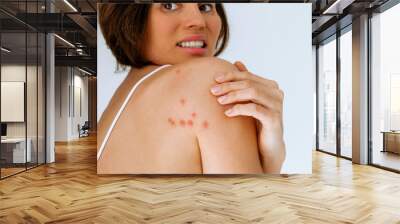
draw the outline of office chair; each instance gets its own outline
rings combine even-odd
[[[86,137],[90,134],[88,133],[90,128],[89,121],[85,121],[84,125],[80,127],[79,123],[78,126],[79,134],[79,138],[82,137]]]

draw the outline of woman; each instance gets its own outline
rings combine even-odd
[[[113,4],[102,4],[99,9],[99,20],[102,31],[108,45],[120,64],[132,67],[131,71],[115,93],[99,121],[98,173],[183,173],[279,173],[285,157],[285,145],[283,139],[282,114],[283,94],[276,82],[259,77],[249,72],[241,62],[232,63],[213,57],[221,53],[227,43],[228,33],[228,25],[222,5],[207,3],[156,3],[127,5]]]

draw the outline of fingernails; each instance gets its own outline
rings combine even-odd
[[[224,80],[224,76],[226,75],[222,74],[218,74],[215,78],[216,81],[221,82]]]
[[[211,88],[211,92],[214,94],[216,94],[220,92],[221,88],[220,86],[215,86]]]
[[[222,96],[217,99],[219,103],[223,103],[226,99],[228,97],[224,96]]]
[[[233,114],[233,110],[231,109],[229,109],[225,111],[225,113],[228,117],[229,116]]]

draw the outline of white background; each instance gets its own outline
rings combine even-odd
[[[230,31],[230,37],[227,48],[220,57],[233,63],[236,60],[241,60],[252,73],[277,81],[285,94],[284,107],[284,127],[287,155],[283,166],[282,173],[301,173],[310,174],[312,170],[313,126],[313,99],[315,88],[312,65],[311,14],[311,3],[290,4],[246,3],[224,4],[228,19]],[[105,44],[102,34],[98,32],[98,109],[98,117],[99,119],[113,93],[120,83],[125,77],[127,72],[115,73],[117,63]]]

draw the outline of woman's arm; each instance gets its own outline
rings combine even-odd
[[[283,92],[275,81],[263,78],[248,71],[244,64],[236,61],[235,66],[240,70],[226,73],[215,78],[219,84],[210,89],[219,98],[223,97],[225,100],[220,105],[233,104],[232,108],[224,113],[229,117],[244,116],[250,116],[257,119],[257,124],[258,144],[264,171],[266,173],[280,173],[282,165],[286,156],[286,149],[283,137],[283,121],[282,117],[284,96]],[[244,101],[247,101],[247,104],[239,104]]]

